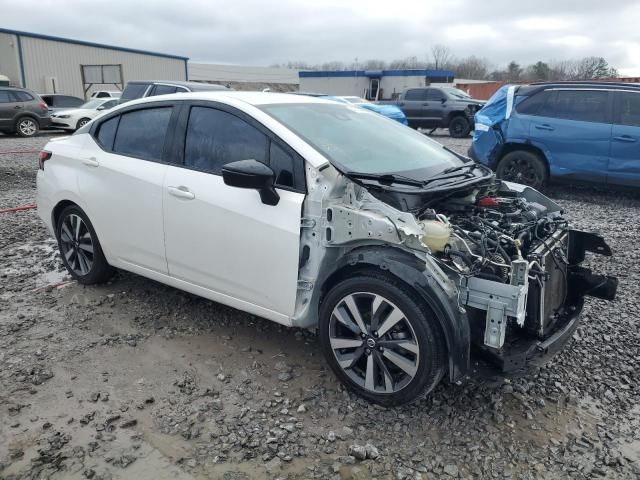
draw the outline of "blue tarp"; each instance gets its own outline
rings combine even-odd
[[[502,86],[475,115],[475,123],[489,127],[496,125],[506,119],[511,110],[513,101],[513,95],[514,87],[510,85]]]

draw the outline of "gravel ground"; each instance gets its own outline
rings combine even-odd
[[[470,379],[458,385],[441,384],[431,397],[407,408],[381,409],[345,392],[324,364],[315,334],[280,326],[122,271],[107,285],[82,287],[64,275],[55,242],[50,238],[33,210],[0,215],[0,479],[73,478],[113,479],[120,478],[221,478],[226,480],[258,478],[321,479],[544,478],[637,478],[640,474],[639,332],[640,254],[637,246],[640,218],[639,195],[555,186],[548,193],[565,208],[576,227],[602,232],[615,252],[612,258],[589,256],[587,265],[620,278],[618,298],[612,303],[589,298],[583,313],[583,322],[565,350],[542,369],[520,378],[487,377]],[[0,209],[34,202],[37,154],[0,154]],[[0,136],[0,152],[41,149],[49,136],[26,140]],[[436,139],[464,153],[470,142],[436,135]]]

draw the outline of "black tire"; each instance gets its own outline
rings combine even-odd
[[[471,123],[466,117],[462,116],[454,116],[450,121],[448,127],[450,136],[454,138],[463,138],[468,136],[471,130]]]
[[[15,131],[18,136],[27,138],[37,135],[39,128],[39,124],[37,120],[32,117],[28,116],[25,116],[18,118],[15,124]]]
[[[423,397],[432,391],[444,375],[446,346],[436,316],[423,302],[417,299],[414,292],[395,277],[371,272],[356,275],[337,284],[328,292],[320,307],[319,336],[323,354],[337,377],[349,390],[370,401],[388,407],[406,404]],[[364,337],[352,329],[357,323],[348,307],[347,298],[353,298],[352,306],[363,307],[363,311],[372,311],[378,297],[384,297],[377,308],[378,315],[361,315],[366,328],[373,327]],[[401,318],[390,330],[382,332],[386,321],[392,317]],[[413,375],[400,368],[396,358],[402,356]],[[345,313],[352,320],[350,328],[337,319]],[[367,389],[369,364],[372,369],[371,380]],[[339,362],[350,362],[357,358],[351,365],[343,368]],[[339,347],[344,341],[355,343],[345,348]],[[361,338],[363,346],[354,346]],[[379,317],[372,326],[372,317]],[[387,355],[393,356],[396,360],[389,359]],[[402,342],[405,347],[401,347],[397,342]]]
[[[545,162],[540,156],[533,152],[525,150],[517,150],[507,153],[499,162],[496,171],[497,177],[504,180],[527,185],[536,189],[540,189],[544,187],[548,180],[548,171]]]
[[[76,127],[76,130],[81,128],[86,124],[92,120],[89,118],[80,118],[82,119],[78,120]]]
[[[113,270],[107,262],[100,245],[96,232],[84,211],[76,205],[70,205],[63,209],[58,218],[56,226],[56,235],[62,260],[70,275],[80,283],[86,285],[105,282],[112,276]],[[79,226],[77,222],[79,218],[81,222]]]

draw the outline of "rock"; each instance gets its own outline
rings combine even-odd
[[[94,403],[97,402],[100,397],[100,392],[92,392],[89,397],[89,401]]]
[[[377,448],[373,445],[369,443],[365,445],[366,457],[373,460],[377,459],[380,455],[380,454]]]
[[[305,413],[307,410],[304,404],[300,404],[297,409],[297,412],[300,413]]]
[[[287,372],[281,372],[277,377],[279,381],[284,382],[290,381],[293,377],[292,377],[291,373]]]
[[[129,428],[137,425],[137,420],[135,419],[130,419],[126,420],[120,424],[120,428]]]
[[[280,458],[276,456],[269,461],[265,463],[265,467],[268,473],[273,473],[280,470],[282,465],[282,462]]]
[[[335,442],[336,440],[336,436],[335,432],[331,431],[329,431],[327,435],[327,440],[330,442]]]
[[[443,470],[445,474],[446,474],[453,477],[458,477],[458,468],[456,465],[452,464],[449,464],[445,465]]]
[[[356,444],[354,444],[349,447],[349,455],[350,455],[359,460],[365,460],[367,457],[367,452],[365,446],[361,446]]]

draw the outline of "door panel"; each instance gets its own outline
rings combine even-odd
[[[633,186],[640,186],[640,92],[616,92],[616,98],[614,102],[614,124],[612,129],[611,148],[608,170],[608,183]]]
[[[301,211],[304,194],[278,189],[280,200],[276,207],[263,204],[257,191],[226,186],[221,176],[173,166],[169,166],[166,174],[164,194],[166,256],[170,275],[215,292],[288,316],[293,315],[297,290]]]
[[[592,91],[560,90],[553,93],[554,97],[543,106],[531,120],[529,136],[533,144],[541,148],[545,153],[549,162],[551,175],[567,179],[571,179],[602,182],[606,179],[612,126],[608,121],[608,91]]]
[[[116,260],[134,264],[161,273],[167,273],[167,268],[164,249],[162,205],[163,184],[167,166],[163,164],[124,156],[103,151],[91,140],[93,147],[84,151],[87,157],[82,160],[78,182],[81,195],[91,213],[91,220],[100,236],[100,240],[109,256]]]

